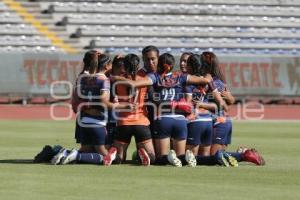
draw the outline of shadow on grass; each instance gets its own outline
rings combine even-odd
[[[0,160],[0,164],[35,164],[32,159],[8,159],[6,160]]]

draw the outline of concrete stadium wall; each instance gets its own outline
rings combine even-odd
[[[2,53],[0,56],[0,96],[17,96],[21,97],[42,96],[50,96],[54,94],[57,98],[62,97],[62,98],[70,96],[70,89],[71,85],[75,80],[82,67],[82,55],[50,54],[32,54],[28,53],[20,54],[6,54]],[[281,58],[277,57],[225,57],[219,56],[220,65],[225,75],[228,86],[234,95],[247,96],[290,96],[295,97],[300,95],[300,58],[292,57]]]

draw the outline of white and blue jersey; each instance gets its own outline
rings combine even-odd
[[[208,146],[211,145],[212,141],[213,130],[212,125],[212,118],[210,113],[206,110],[204,111],[195,109],[195,119],[189,121],[188,124],[188,129],[187,144],[190,145],[204,145]],[[199,102],[204,103],[208,103],[208,95],[207,93],[208,89],[208,85],[202,86],[204,85],[190,85],[185,88],[185,92],[189,95],[191,95],[193,100]]]
[[[98,74],[94,75],[88,75],[81,78],[80,83],[80,96],[86,104],[83,109],[81,113],[80,122],[80,134],[81,136],[80,141],[82,145],[105,145],[106,141],[107,133],[106,129],[107,119],[107,108],[101,105],[101,96],[103,91],[110,91],[110,82],[108,78],[103,74]],[[85,113],[84,110],[86,108],[99,110],[99,115],[96,116]]]
[[[212,143],[215,144],[227,145],[231,143],[232,129],[232,122],[230,118],[225,116],[225,112],[222,110],[220,110],[212,117],[216,119],[218,117],[225,117],[225,121],[221,123],[215,123],[214,127]],[[221,92],[225,90],[226,90],[226,85],[223,81],[216,77],[214,77],[213,80],[214,84],[220,93]]]
[[[163,103],[170,106],[171,101],[178,101],[183,98],[185,98],[184,89],[186,85],[187,80],[187,76],[186,74],[170,72],[162,77],[157,73],[151,73],[147,75],[151,80],[153,84],[153,88],[154,90],[152,99],[155,104],[159,105]],[[167,112],[165,112],[161,114],[167,114]]]
[[[85,102],[86,106],[83,107],[87,108],[91,108],[96,109],[100,111],[100,115],[98,116],[93,116],[93,118],[102,121],[97,123],[97,124],[105,126],[107,121],[107,108],[102,105],[101,102],[101,96],[103,91],[110,91],[110,82],[108,78],[103,74],[98,74],[94,75],[87,75],[81,78],[80,83],[80,98]],[[85,123],[94,123],[95,120],[86,120],[84,117],[85,113],[82,113],[82,117],[81,121],[88,121]]]
[[[201,102],[204,103],[208,103],[209,99],[208,101],[208,92],[207,94],[208,89],[208,85],[202,86],[204,85],[189,85],[185,87],[185,93],[189,95],[192,95],[192,99],[195,101]]]
[[[162,77],[157,73],[151,73],[147,75],[153,83],[154,94],[153,92],[153,102],[158,106],[165,105],[170,108],[171,101],[178,101],[182,98],[184,98],[184,88],[186,84],[187,80],[187,74],[176,73],[170,72]],[[155,120],[155,125],[153,137],[161,139],[166,138],[182,139],[185,140],[187,136],[187,122],[186,118],[182,115],[178,113],[172,113],[172,111],[162,111],[165,109],[161,107],[162,109],[158,111],[158,117],[156,121]]]

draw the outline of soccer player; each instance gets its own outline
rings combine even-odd
[[[210,111],[214,112],[217,108],[216,104],[208,103],[208,85],[188,85],[186,87],[187,101],[193,103],[195,107],[194,112],[188,118],[188,126],[187,149],[192,151],[194,155],[201,155],[206,156],[210,155],[210,149],[212,141],[212,135],[213,131],[212,124],[212,119]],[[199,68],[200,70],[202,65],[201,61],[200,56],[196,54],[191,54],[186,63],[186,73],[193,75],[200,75]]]
[[[108,122],[106,128],[107,128],[106,147],[107,148],[111,147],[113,144],[114,139],[116,132],[116,124],[117,122],[115,118],[116,113],[114,109],[110,109],[109,111],[108,109]],[[113,76],[121,76],[125,75],[126,72],[124,66],[124,56],[120,55],[116,55],[113,60],[112,63],[112,69],[110,73],[109,72],[108,77]],[[115,87],[113,82],[111,82],[110,97],[110,102],[117,103],[119,102],[117,97],[113,90],[114,86]],[[114,162],[118,163],[120,162],[120,158],[117,156],[116,160]]]
[[[156,73],[157,71],[157,67],[159,55],[159,49],[156,47],[151,45],[143,48],[142,53],[142,57],[144,65],[144,66],[142,69],[146,74],[151,73]],[[153,136],[154,132],[154,116],[155,118],[154,109],[156,109],[152,106],[151,105],[153,94],[154,91],[153,86],[148,86],[148,94],[146,98],[145,96],[145,100],[151,104],[147,104],[148,118],[150,122],[150,128],[152,136]]]
[[[112,67],[112,63],[109,57],[103,54],[98,56],[98,66],[89,69],[89,75],[81,76],[79,80],[80,85],[77,91],[79,92],[78,96],[86,102],[81,106],[80,119],[79,123],[81,132],[81,145],[91,147],[95,150],[96,153],[80,153],[76,150],[73,150],[68,154],[63,150],[59,153],[62,154],[60,164],[66,164],[75,161],[79,163],[89,163],[100,164],[102,163],[107,166],[110,165],[116,156],[117,150],[115,147],[111,147],[109,150],[105,148],[107,115],[107,109],[130,109],[133,107],[129,104],[124,104],[112,103],[109,101],[110,85],[110,81],[105,74]]]
[[[155,73],[157,72],[157,68],[159,55],[159,51],[157,47],[151,45],[143,48],[142,53],[143,60],[144,64],[144,69],[145,69],[147,73]]]
[[[118,150],[118,154],[124,161],[126,158],[122,156],[127,154],[124,152],[126,152],[131,140],[131,137],[134,135],[138,150],[138,154],[142,165],[148,166],[155,161],[155,153],[152,141],[151,132],[149,126],[150,123],[147,117],[147,112],[145,104],[144,106],[145,97],[147,93],[147,87],[132,88],[125,85],[119,84],[116,88],[116,94],[118,97],[119,102],[126,102],[130,103],[137,104],[137,109],[133,111],[121,111],[118,113],[117,126],[117,133],[115,136],[114,145]],[[134,54],[129,54],[124,57],[125,77],[131,80],[139,80],[145,78],[147,74],[143,69],[139,70],[139,66],[140,60],[138,56]]]
[[[225,79],[219,66],[217,57],[214,53],[210,52],[202,52],[201,57],[204,73],[209,73],[213,77],[214,83],[219,93],[223,96],[225,101],[227,105],[229,105],[233,104],[235,100],[228,89],[225,84]],[[216,123],[214,123],[213,146],[212,144],[211,151],[211,155],[213,155],[219,150],[225,150],[227,144],[229,144],[232,130],[232,123],[226,111],[220,108],[216,114]]]
[[[218,58],[214,53],[210,52],[203,52],[201,56],[203,68],[206,73],[210,73],[213,78],[214,84],[218,90],[225,101],[227,105],[232,105],[235,101],[235,99],[228,88],[226,87],[225,80],[224,76],[219,66]],[[211,151],[211,155],[215,155],[217,151],[223,150],[224,151],[231,142],[232,132],[232,122],[226,110],[220,109],[218,115],[217,119],[220,118],[224,118],[223,120],[217,121],[214,126],[214,131],[212,144]],[[264,165],[265,163],[263,157],[259,154],[257,150],[252,148],[248,149],[243,147],[239,152],[229,152],[229,154],[235,157],[238,162],[244,161],[251,162],[257,165]]]
[[[201,165],[215,165],[217,164],[225,166],[236,166],[237,164],[236,160],[224,151],[220,151],[216,153],[212,156],[210,156],[210,146],[212,142],[212,118],[210,112],[214,112],[218,109],[218,105],[225,105],[220,95],[217,90],[209,90],[209,87],[206,85],[190,85],[186,87],[186,92],[191,94],[188,94],[187,101],[193,101],[195,108],[194,112],[188,117],[189,121],[188,126],[188,133],[187,144],[186,159],[191,167],[195,167],[196,164]],[[198,54],[193,54],[188,58],[187,63],[187,73],[200,76],[205,74],[202,68],[202,63],[201,58]],[[212,92],[212,96],[216,99],[217,104],[212,103],[208,103],[208,94]]]
[[[89,73],[89,69],[92,68],[96,67],[98,63],[98,55],[101,53],[95,50],[90,50],[85,53],[83,60],[83,68],[81,72],[79,73],[78,77],[75,82],[72,93],[72,97],[71,101],[73,112],[77,114],[77,117],[81,115],[78,113],[77,112],[79,104],[82,102],[80,98],[78,96],[77,90],[77,86],[78,78],[83,74],[88,75]],[[80,137],[81,139],[80,131],[80,127],[78,123],[78,120],[76,120],[75,133],[75,135],[76,143],[80,143]],[[94,151],[90,148],[85,146],[81,146],[79,150],[81,152],[89,152]]]
[[[155,143],[156,152],[157,156],[156,163],[164,165],[170,163],[175,166],[182,167],[182,162],[186,165],[185,156],[185,148],[187,133],[187,121],[184,115],[185,109],[184,111],[178,102],[184,98],[183,88],[187,84],[205,84],[212,81],[211,77],[205,77],[207,78],[178,73],[173,73],[172,70],[175,64],[175,58],[170,54],[166,53],[159,56],[157,69],[157,73],[149,73],[144,79],[136,80],[136,81],[125,79],[121,77],[115,77],[116,80],[125,80],[134,87],[141,87],[153,85],[154,89],[153,100],[158,108],[157,117],[155,124],[154,138],[156,138]],[[171,137],[174,141],[173,145],[174,151],[169,149]]]
[[[191,52],[185,52],[181,54],[180,61],[180,69],[182,73],[187,73],[187,61],[189,57],[190,56],[194,53]]]

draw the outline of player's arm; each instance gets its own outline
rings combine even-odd
[[[225,101],[228,105],[231,105],[235,103],[235,99],[233,95],[231,93],[226,87],[225,90],[221,92],[221,95]]]
[[[108,109],[132,109],[133,107],[133,105],[132,104],[124,103],[114,103],[110,102],[110,94],[109,90],[102,90],[101,93],[102,91],[101,98],[101,103],[102,103],[107,106]]]
[[[222,109],[227,112],[229,109],[228,110],[228,105],[226,103],[223,99],[220,93],[217,89],[214,89],[212,92],[213,97],[215,100],[219,108],[219,109],[223,110]]]
[[[211,112],[216,112],[218,108],[216,104],[214,103],[206,103],[198,101],[194,101],[195,105],[195,108],[199,109],[203,109],[207,110]]]
[[[193,84],[197,85],[202,84],[207,84],[211,81],[210,78],[208,78],[201,76],[187,75],[187,84]]]
[[[124,84],[131,85],[133,87],[142,87],[149,86],[153,85],[153,81],[148,77],[143,78],[138,80],[131,80],[124,77],[118,76],[114,76],[112,79],[112,80],[118,82],[115,84]]]

